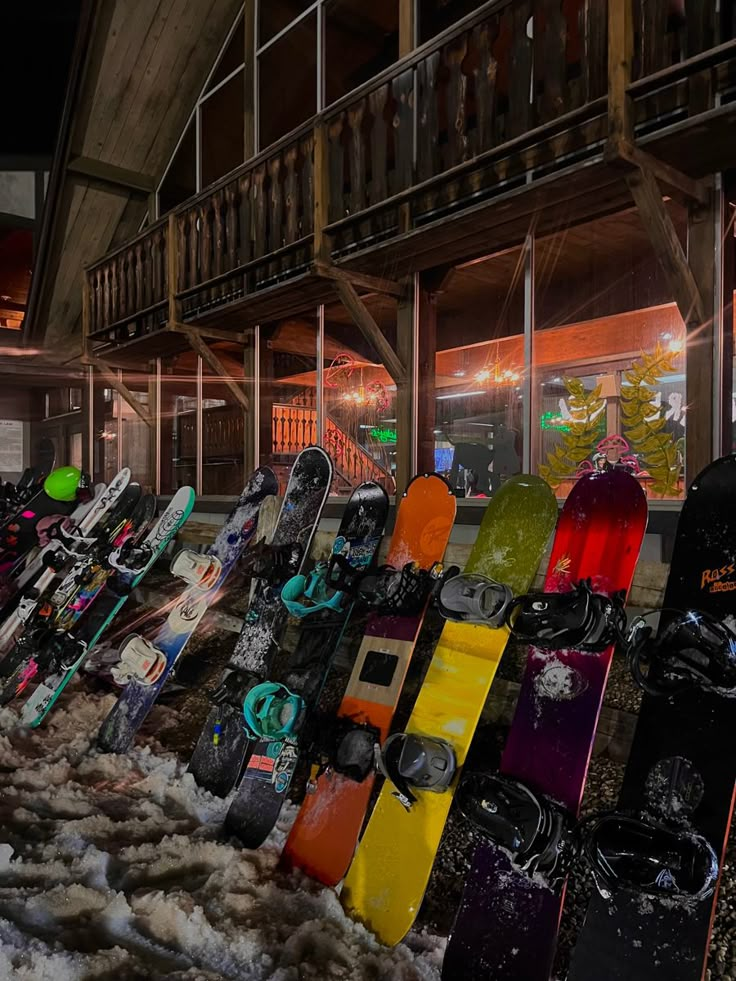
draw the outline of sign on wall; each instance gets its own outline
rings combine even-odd
[[[0,420],[0,475],[15,472],[22,472],[24,468],[23,439],[23,422],[18,420]]]

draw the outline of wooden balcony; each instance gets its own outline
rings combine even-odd
[[[636,146],[690,179],[736,164],[736,144],[730,136],[736,112],[736,0],[683,0],[684,15],[672,15],[670,0],[618,0],[610,12],[604,0],[493,0],[163,219],[87,270],[84,315],[87,351],[116,363],[137,362],[184,348],[189,325],[215,337],[235,336],[247,326],[306,311],[334,297],[334,270],[351,275],[357,291],[371,289],[359,274],[379,276],[389,267],[394,277],[516,244],[526,236],[534,215],[537,234],[630,206],[630,192],[623,178],[632,161],[605,152],[625,101]],[[609,40],[609,28],[626,2],[632,23]]]

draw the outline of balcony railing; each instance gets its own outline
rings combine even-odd
[[[202,193],[88,270],[86,328],[92,347],[108,348],[150,336],[171,320],[191,321],[309,272],[315,259],[337,260],[398,239],[434,220],[448,218],[557,169],[599,155],[607,133],[608,10],[604,0],[493,0]],[[634,38],[629,89],[638,132],[649,134],[717,106],[716,96],[701,97],[707,86],[688,88],[688,80],[710,72],[711,87],[732,100],[736,59],[736,0],[682,0],[683,13],[673,13],[670,0],[611,0],[631,3]]]

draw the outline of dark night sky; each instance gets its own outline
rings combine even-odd
[[[0,5],[0,131],[0,154],[25,155],[52,155],[63,104],[67,77],[74,41],[81,0],[1,0]]]

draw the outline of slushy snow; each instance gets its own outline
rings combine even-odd
[[[141,742],[126,756],[99,754],[93,747],[98,727],[112,705],[113,696],[91,696],[74,680],[41,730],[9,729],[18,717],[13,706],[0,712],[0,981],[90,981],[94,979],[237,979],[241,981],[289,981],[343,979],[406,981],[439,979],[445,939],[413,931],[405,942],[391,951],[343,913],[337,895],[298,872],[283,873],[275,867],[296,808],[288,806],[267,842],[257,852],[235,847],[222,836],[222,825],[230,802],[201,791],[187,772],[185,763],[153,741]]]

